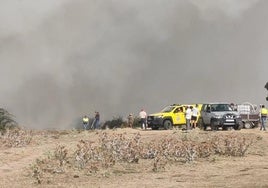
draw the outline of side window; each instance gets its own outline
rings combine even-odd
[[[207,106],[206,107],[206,112],[210,112],[211,110],[211,106],[209,105]]]
[[[183,112],[183,108],[182,107],[178,107],[178,108],[174,110],[174,114],[175,113]]]
[[[218,107],[219,106],[214,104],[212,105],[211,106],[211,111],[216,111]]]
[[[179,108],[176,108],[174,111],[174,113],[178,113],[179,112]]]
[[[205,111],[206,110],[206,106],[208,105],[203,104],[200,111]]]

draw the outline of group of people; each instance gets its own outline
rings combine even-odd
[[[197,126],[197,121],[199,113],[198,104],[194,105],[196,106],[186,106],[185,116],[186,120],[186,129],[188,130],[195,129]]]
[[[85,130],[89,128],[88,127],[91,129],[100,129],[100,113],[96,111],[95,114],[94,119],[91,124],[91,127],[89,127],[90,121],[88,116],[86,115],[83,117],[82,122],[83,120],[83,125]]]
[[[140,123],[141,129],[142,129],[146,130],[147,128],[147,114],[145,110],[144,109],[140,109],[142,110],[139,112]],[[134,118],[132,114],[129,114],[128,117],[128,127],[133,128],[134,120]]]
[[[88,129],[100,129],[100,114],[99,112],[95,112],[95,116],[93,121],[90,121],[89,117],[86,115],[82,118],[83,124],[85,130]],[[142,109],[139,114],[141,126],[142,129],[147,129],[147,114],[144,109]],[[128,118],[128,127],[133,128],[134,121],[134,117],[133,114],[129,114],[127,120]]]

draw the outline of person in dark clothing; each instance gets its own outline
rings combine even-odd
[[[100,127],[100,116],[99,112],[95,112],[94,126],[94,129],[99,129]]]

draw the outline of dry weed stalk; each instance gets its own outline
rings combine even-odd
[[[36,163],[36,165],[33,165],[32,168],[33,172],[32,177],[35,179],[35,183],[40,184],[42,183],[42,169],[40,169],[40,165],[39,167]]]
[[[66,146],[62,145],[58,145],[56,148],[55,152],[54,150],[54,155],[55,159],[59,161],[59,166],[61,167],[66,163],[67,159],[67,155],[68,151],[67,152]]]

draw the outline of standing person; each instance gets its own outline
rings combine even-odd
[[[260,130],[262,130],[266,131],[266,123],[268,111],[265,107],[265,105],[262,105],[260,110],[260,114],[261,126]]]
[[[84,129],[86,130],[89,123],[89,118],[85,115],[82,120],[83,122]]]
[[[192,109],[192,113],[191,120],[192,128],[195,129],[197,125],[197,119],[199,112],[198,108],[198,104],[196,104]]]
[[[192,112],[190,106],[187,106],[186,109],[185,113],[186,123],[186,127],[187,131],[191,129],[190,125],[191,126],[190,124],[191,118],[191,114]]]
[[[141,129],[146,129],[147,128],[147,124],[146,126],[147,122],[146,120],[147,118],[147,114],[144,109],[141,109],[140,113],[139,114],[141,125]]]
[[[128,116],[128,127],[133,128],[134,118],[133,120],[133,115],[130,113]]]
[[[100,116],[99,112],[95,112],[94,126],[94,129],[99,129],[100,127],[99,128],[100,122]]]

